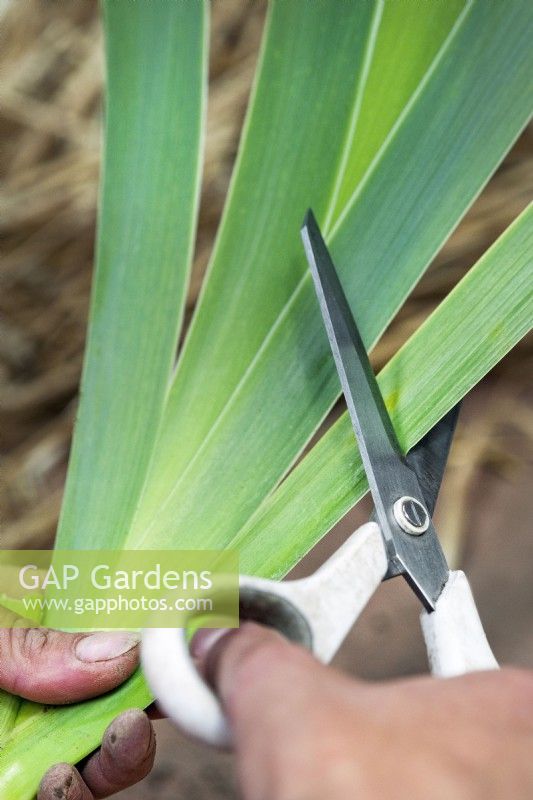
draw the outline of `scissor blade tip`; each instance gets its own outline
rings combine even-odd
[[[308,232],[310,228],[317,228],[317,223],[313,212],[310,207],[306,212],[302,223],[301,230],[303,232]]]

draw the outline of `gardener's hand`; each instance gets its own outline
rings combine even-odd
[[[48,771],[42,780],[37,800],[92,800],[98,798],[106,798],[115,793],[129,787],[143,779],[152,769],[155,753],[155,735],[150,721],[147,715],[139,709],[132,709],[122,713],[109,725],[104,735],[100,749],[88,758],[79,769],[68,764],[57,764]]]
[[[47,704],[61,704],[81,701],[109,691],[129,677],[138,665],[139,654],[138,637],[125,633],[68,634],[42,628],[11,627],[0,629],[0,688],[34,701]],[[107,729],[100,750],[88,758],[80,771],[66,764],[60,764],[52,768],[43,779],[38,796],[39,800],[91,800],[108,796],[137,782],[147,775],[152,766],[155,752],[155,739],[151,723],[140,709],[132,709],[117,717]]]
[[[533,797],[533,674],[510,669],[474,674],[446,680],[424,677],[377,684],[358,682],[318,663],[311,655],[270,630],[248,623],[214,643],[203,659],[203,671],[222,699],[235,737],[239,777],[244,800],[456,800],[528,800]]]

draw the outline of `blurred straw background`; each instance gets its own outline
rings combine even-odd
[[[4,248],[0,278],[0,420],[2,448],[0,495],[3,547],[46,547],[52,544],[61,500],[81,368],[92,266],[100,149],[103,62],[101,25],[97,5],[90,0],[49,1],[26,0],[2,4],[1,109],[3,196],[2,228]],[[531,581],[533,551],[528,537],[532,508],[527,486],[533,474],[533,418],[531,411],[532,337],[522,342],[466,401],[439,511],[440,529],[453,562],[466,562],[479,572],[480,592],[487,585],[486,604],[497,639],[507,607],[522,615],[518,631],[533,630],[533,596],[524,588],[517,601],[511,586]],[[214,0],[207,145],[198,241],[187,318],[193,307],[221,213],[255,65],[264,14],[264,1]],[[373,354],[376,367],[381,366],[531,199],[533,184],[533,133],[524,133],[428,272]],[[162,762],[150,780],[159,797],[234,797],[231,782],[219,757],[208,757],[175,784]],[[533,664],[532,634],[515,636],[503,656]],[[384,628],[382,607],[362,625],[367,643]],[[408,672],[418,664],[398,652],[388,666]],[[376,676],[384,672],[368,658],[362,671]],[[193,766],[198,749],[182,743]],[[341,536],[362,512],[356,511],[337,535]],[[486,532],[499,519],[501,537]],[[141,788],[123,794],[127,798],[143,797]],[[353,669],[350,649],[340,661]],[[507,548],[503,561],[497,547]],[[308,564],[326,551],[319,549]]]

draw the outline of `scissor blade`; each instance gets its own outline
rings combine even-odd
[[[448,568],[429,515],[427,531],[415,536],[401,527],[394,509],[396,502],[403,498],[413,498],[425,507],[426,501],[416,473],[403,456],[360,335],[334,266],[313,214],[309,210],[302,229],[302,237],[326,329],[359,447],[389,559],[389,576],[402,573],[428,609],[432,610],[448,577]]]
[[[449,411],[409,452],[406,456],[407,463],[416,472],[426,503],[426,507],[432,517],[433,515],[445,470],[459,412],[460,403]]]

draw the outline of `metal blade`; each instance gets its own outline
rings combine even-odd
[[[398,574],[403,574],[428,610],[433,610],[448,576],[448,568],[429,514],[426,510],[426,501],[416,473],[403,456],[364,346],[334,266],[313,214],[308,211],[302,230],[302,237],[326,329],[359,447],[389,559],[388,577]]]
[[[461,404],[456,404],[409,452],[405,458],[410,467],[416,472],[426,503],[426,507],[431,515],[433,515],[447,462]]]
[[[456,425],[461,403],[457,403],[405,456],[406,463],[416,472],[426,503],[426,507],[432,517],[434,512],[441,486]],[[374,510],[369,518],[372,522],[378,520]]]

